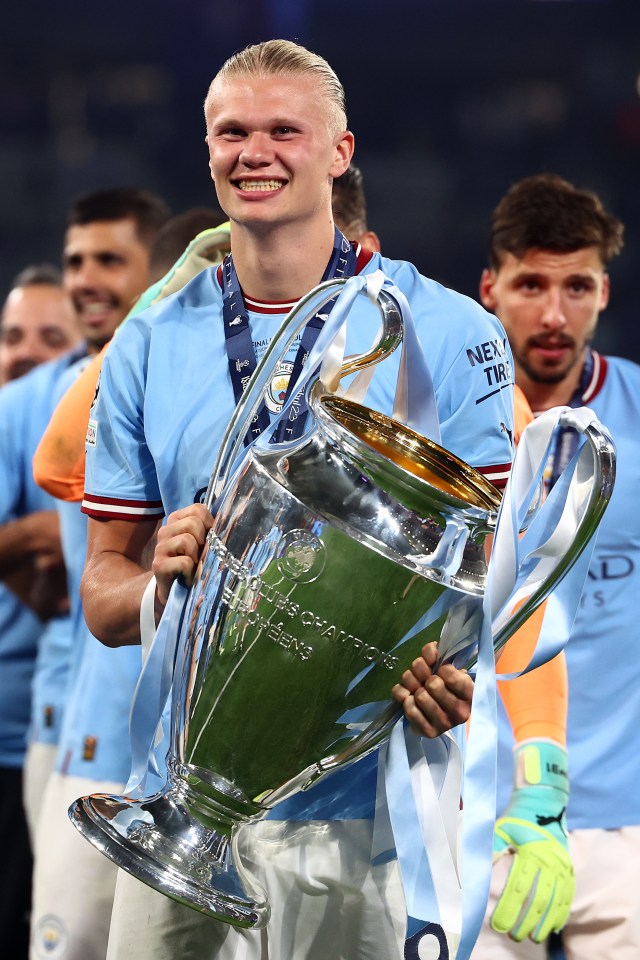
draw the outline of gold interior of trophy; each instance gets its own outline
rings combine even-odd
[[[501,496],[494,486],[469,465],[432,441],[418,434],[405,425],[369,408],[335,395],[323,395],[319,401],[327,411],[339,424],[381,455],[412,475],[475,507],[495,512],[500,504]]]

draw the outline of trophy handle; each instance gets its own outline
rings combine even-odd
[[[612,439],[595,417],[585,425],[572,416],[573,410],[560,416],[558,426],[571,426],[584,436],[591,449],[593,464],[589,497],[570,544],[547,578],[495,633],[493,640],[494,652],[498,652],[534,611],[550,594],[576,563],[594,535],[611,496],[615,480],[616,452]],[[461,668],[469,669],[477,663],[477,653]],[[570,497],[573,487],[573,481],[568,493]]]
[[[223,438],[206,495],[205,504],[211,511],[215,501],[225,487],[230,471],[242,447],[245,435],[262,402],[265,389],[275,371],[277,364],[310,319],[344,287],[352,278],[325,281],[301,298],[288,314],[253,373],[245,391],[233,414]],[[377,291],[376,302],[382,317],[382,331],[368,352],[345,358],[340,371],[340,378],[377,363],[393,352],[402,341],[404,333],[404,323],[398,303],[385,289]],[[319,378],[317,374],[311,382]]]

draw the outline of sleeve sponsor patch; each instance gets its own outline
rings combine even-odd
[[[98,426],[98,422],[93,419],[89,419],[87,428],[86,439],[86,445],[94,447],[96,446],[97,438]]]
[[[502,339],[496,339],[478,344],[472,348],[467,350],[467,358],[471,367],[477,367],[483,372],[487,391],[482,396],[476,399],[476,404],[481,403],[513,383],[511,364],[507,355],[506,340]]]

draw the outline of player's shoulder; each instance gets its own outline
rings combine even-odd
[[[19,406],[26,402],[32,403],[40,397],[48,398],[51,390],[65,373],[69,367],[73,364],[85,353],[84,348],[78,348],[64,354],[56,359],[40,364],[36,367],[21,377],[4,385],[0,390],[0,407],[9,408],[15,405]]]
[[[153,340],[172,341],[190,328],[209,321],[217,303],[221,304],[221,292],[215,276],[215,269],[204,269],[178,291],[136,313],[131,314],[118,329],[105,355],[105,367],[112,367],[117,363],[138,363],[136,359],[148,354]]]
[[[450,335],[455,331],[458,343],[481,354],[492,353],[502,356],[508,349],[506,333],[500,321],[473,298],[452,289],[439,282],[422,274],[415,265],[407,261],[390,259],[376,254],[367,265],[366,272],[380,269],[401,291],[408,298],[416,323],[429,322],[432,332],[452,342],[457,340]]]
[[[210,311],[212,307],[222,304],[222,292],[217,276],[216,267],[211,267],[203,270],[186,283],[182,288],[157,302],[137,316],[143,318],[149,325],[154,326],[161,324],[183,323],[191,317],[201,316],[203,309]]]
[[[633,382],[640,382],[640,364],[630,359],[621,357],[607,355],[603,359],[605,360],[607,368],[607,375],[612,375],[620,378],[627,379]]]

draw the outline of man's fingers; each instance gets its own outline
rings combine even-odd
[[[437,650],[437,642],[433,641],[422,647],[422,657],[429,668],[433,667],[436,662],[438,653]]]
[[[416,734],[432,739],[440,735],[444,730],[439,729],[431,720],[431,712],[424,709],[422,705],[418,705],[416,698],[412,695],[408,695],[403,702],[403,709],[406,717]]]
[[[411,695],[408,689],[402,684],[398,683],[399,684],[394,685],[391,691],[392,696],[399,702],[402,703]]]
[[[393,688],[392,693],[395,699],[402,703],[405,714],[417,733],[430,738],[437,736],[464,722],[469,718],[473,691],[473,682],[467,673],[456,669],[451,665],[443,665],[435,676],[431,673],[437,657],[436,643],[430,643],[423,648],[422,656],[413,661],[411,668],[403,673],[400,683]]]
[[[158,544],[164,544],[176,536],[185,533],[191,534],[202,547],[213,521],[210,513],[200,503],[184,510],[178,511],[168,517],[166,524],[158,530]],[[192,509],[197,506],[203,509],[196,512]]]
[[[447,690],[458,698],[471,702],[473,694],[474,686],[473,680],[466,671],[460,670],[454,667],[450,664],[446,664],[440,667],[436,676],[442,680]]]
[[[169,558],[176,557],[189,557],[197,564],[202,550],[202,544],[195,533],[190,530],[176,533],[168,539],[158,542],[153,563]]]
[[[468,719],[470,708],[467,701],[461,701],[446,689],[439,677],[433,677],[428,681],[427,686],[417,692],[414,696],[417,705],[427,717],[430,723],[436,730],[438,735],[464,722]]]
[[[167,519],[167,525],[174,520],[179,520],[188,517],[195,517],[200,519],[205,526],[209,529],[213,522],[213,516],[205,505],[201,503],[194,503],[186,507],[178,509],[169,515]]]
[[[403,672],[400,683],[410,695],[414,693],[421,688],[422,682],[414,675],[413,668]]]
[[[470,717],[473,682],[468,676],[462,675],[451,678],[447,683],[441,675],[436,675],[428,680],[423,689],[415,694],[416,703],[427,715],[432,725],[436,727],[441,734],[452,727],[466,722]]]
[[[154,560],[152,569],[155,576],[156,580],[165,582],[169,585],[175,579],[181,575],[187,584],[191,585],[197,564],[190,556],[184,555],[175,555],[175,556],[163,558],[162,562],[157,564]]]
[[[158,530],[157,542],[151,567],[157,582],[157,595],[161,606],[165,605],[173,582],[180,575],[189,586],[192,581],[205,544],[207,534],[213,524],[213,516],[203,504],[194,504],[168,515],[166,524]]]

